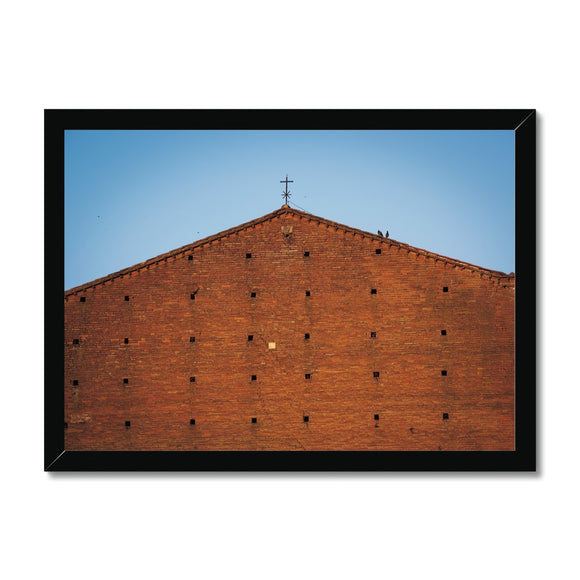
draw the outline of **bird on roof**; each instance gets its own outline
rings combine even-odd
[[[378,235],[382,237],[384,237],[381,231],[379,229],[378,231]]]
[[[386,234],[386,238],[389,238],[389,233],[387,229]]]

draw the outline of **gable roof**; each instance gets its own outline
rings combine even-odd
[[[509,274],[481,267],[419,248],[388,238],[341,224],[285,205],[279,209],[260,217],[178,248],[150,259],[65,291],[65,297],[67,297],[96,286],[164,261],[171,261],[189,254],[194,249],[207,245],[274,218],[289,214],[340,230],[395,247],[438,261],[473,271],[497,281],[504,281],[511,285],[516,277],[513,273]]]

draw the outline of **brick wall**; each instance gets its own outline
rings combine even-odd
[[[69,291],[65,299],[65,449],[72,450],[510,450],[514,449],[514,279],[423,252],[293,210],[279,210],[267,217],[120,274]]]

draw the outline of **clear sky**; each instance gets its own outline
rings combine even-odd
[[[509,273],[515,270],[515,192],[514,167],[515,135],[511,131],[72,131],[65,134],[65,289],[72,288],[276,210],[283,204],[282,193],[286,174],[292,179],[290,205],[319,216],[373,233],[388,231],[392,239],[484,267]]]

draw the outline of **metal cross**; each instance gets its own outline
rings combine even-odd
[[[288,190],[288,183],[293,183],[293,180],[288,180],[288,175],[286,175],[286,179],[281,181],[280,182],[280,183],[284,183],[286,184],[286,188],[284,193],[282,195],[285,199],[285,203],[287,206],[288,202],[288,196],[289,198],[291,194],[290,193]]]

